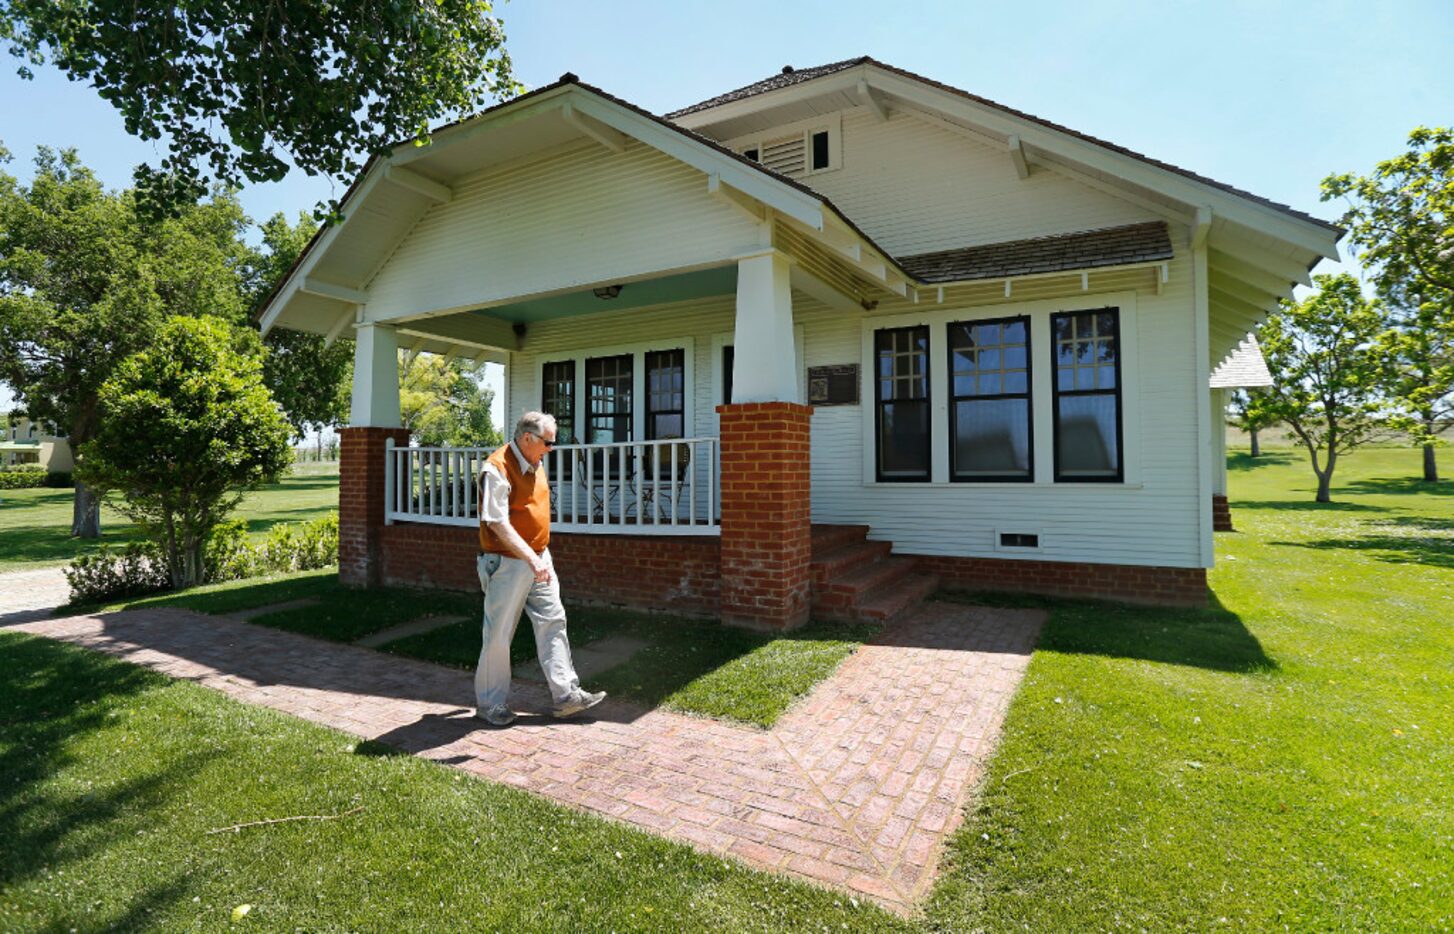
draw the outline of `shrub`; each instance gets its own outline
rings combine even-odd
[[[104,546],[98,551],[78,557],[64,572],[69,583],[72,603],[91,603],[149,594],[169,589],[171,577],[160,548],[152,543],[131,543],[118,552]]]
[[[284,572],[317,569],[336,563],[338,559],[338,513],[330,513],[322,518],[304,523],[274,526],[258,550],[260,565],[269,572]]]
[[[48,488],[68,489],[74,488],[75,484],[73,473],[66,471],[51,471],[46,473],[44,481],[44,486]]]
[[[69,485],[70,474],[50,474],[43,465],[26,463],[9,466],[0,466],[0,489],[21,489],[63,485]],[[64,478],[67,482],[63,484],[53,483],[50,478],[54,476]]]
[[[246,523],[238,518],[222,522],[213,528],[204,547],[204,581],[209,582],[220,582],[254,576],[262,570],[258,551],[249,540]]]

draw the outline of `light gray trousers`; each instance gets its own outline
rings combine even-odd
[[[551,568],[551,579],[545,583],[536,582],[530,564],[517,558],[499,557],[497,569],[489,570],[497,558],[489,555],[478,556],[477,568],[483,592],[483,641],[474,683],[478,709],[482,712],[507,703],[511,682],[510,647],[522,610],[528,615],[533,625],[538,658],[554,702],[558,706],[579,690],[579,681],[572,660],[566,628],[566,615],[560,600],[559,585],[548,548],[541,556]]]

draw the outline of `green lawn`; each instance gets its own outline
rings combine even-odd
[[[1214,607],[1178,611],[1047,601],[1051,616],[975,805],[952,841],[942,877],[916,926],[937,930],[1203,929],[1426,930],[1454,927],[1454,482],[1419,484],[1417,451],[1374,448],[1341,462],[1331,507],[1312,504],[1313,476],[1301,457],[1278,451],[1255,463],[1234,455],[1231,488],[1236,533],[1219,534]],[[254,906],[244,923],[268,929],[394,929],[439,927],[580,930],[873,929],[902,923],[837,895],[734,868],[674,845],[407,757],[362,755],[341,735],[62,645],[0,633],[0,930],[128,928],[219,930],[236,904]],[[207,835],[205,830],[268,816],[339,813],[362,804],[366,810],[345,818]],[[326,592],[326,574],[269,582],[275,593]],[[232,596],[174,595],[169,600],[240,601]]]
[[[141,537],[135,526],[111,506],[103,505],[101,516],[102,537],[98,540],[83,541],[69,537],[74,491],[67,489],[0,490],[0,572],[67,564],[80,554],[95,550],[102,544],[119,545]],[[275,523],[311,520],[337,509],[337,463],[296,464],[291,475],[278,484],[267,486],[248,494],[234,515],[248,522],[250,533],[259,538]]]
[[[1172,612],[1080,604],[1055,604],[977,806],[952,846],[952,867],[934,895],[929,914],[944,928],[1151,928],[1448,929],[1454,916],[1454,482],[1431,489],[1419,482],[1417,451],[1371,448],[1340,462],[1331,506],[1313,504],[1314,478],[1302,455],[1283,449],[1257,461],[1234,454],[1230,482],[1235,533],[1219,534],[1212,584],[1218,606],[1199,612]]]

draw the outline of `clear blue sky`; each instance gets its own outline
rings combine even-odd
[[[518,0],[499,6],[518,76],[529,88],[549,84],[565,71],[658,113],[767,77],[786,64],[804,67],[865,54],[1322,216],[1334,220],[1341,209],[1318,201],[1318,181],[1331,171],[1364,171],[1398,151],[1415,125],[1454,123],[1454,84],[1447,67],[1454,54],[1454,4],[1446,0],[1390,0],[1386,2],[1226,0],[1211,2],[870,3],[853,0],[716,4],[566,0]],[[47,67],[31,83],[18,80],[8,58],[0,61],[0,138],[16,157],[8,170],[26,179],[35,145],[74,146],[109,185],[125,186],[135,163],[159,158],[152,146],[127,137],[115,112],[84,85],[71,83]],[[248,212],[259,221],[279,210],[293,213],[340,191],[297,173],[280,184],[251,187],[241,195]]]

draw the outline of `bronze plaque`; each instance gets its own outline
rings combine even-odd
[[[818,406],[839,405],[854,405],[859,403],[859,364],[854,364],[813,367],[808,368],[808,401],[810,405]]]

